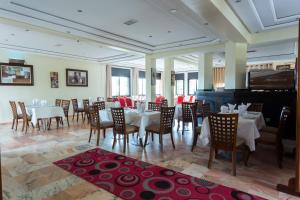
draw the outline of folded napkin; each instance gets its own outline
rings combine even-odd
[[[244,106],[246,106],[247,110],[251,105],[251,103],[247,103],[247,104],[242,103],[241,105]]]
[[[238,111],[241,116],[243,116],[247,111],[247,107],[248,109],[247,105],[241,104],[243,105],[239,105],[238,107]]]
[[[228,103],[229,111],[231,113],[233,113],[236,106],[236,104],[233,105],[233,104]]]
[[[120,102],[118,101],[117,100],[114,104],[115,109],[116,108],[120,108],[121,106]]]
[[[221,111],[221,113],[228,113],[229,112],[229,108],[226,106],[222,105],[220,109]]]

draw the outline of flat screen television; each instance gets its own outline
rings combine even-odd
[[[248,84],[250,89],[255,90],[290,90],[295,88],[294,70],[253,70],[255,71],[250,71],[248,74],[248,79],[249,83]]]

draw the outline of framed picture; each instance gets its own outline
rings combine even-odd
[[[33,66],[31,65],[26,65],[14,63],[0,63],[0,85],[11,85],[18,86],[16,85],[23,86],[32,86],[34,85]]]
[[[66,85],[69,86],[87,87],[88,85],[88,71],[86,70],[68,69],[66,69]]]
[[[59,88],[59,87],[58,72],[50,72],[50,76],[51,88]]]

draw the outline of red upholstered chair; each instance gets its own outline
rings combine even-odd
[[[184,96],[182,95],[183,96],[178,96],[177,101],[176,105],[177,104],[182,104],[183,100],[184,100]]]
[[[119,101],[122,108],[126,107],[126,103],[124,97],[118,97],[118,101]]]
[[[113,102],[119,101],[118,98],[113,98]]]
[[[189,103],[193,103],[193,100],[194,96],[190,96],[189,101]]]
[[[133,106],[132,99],[130,98],[126,98],[126,103],[127,107],[132,108],[133,108]]]
[[[156,96],[155,102],[159,104],[163,102],[161,101],[166,98],[163,96]]]

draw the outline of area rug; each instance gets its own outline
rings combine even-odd
[[[165,168],[154,165],[128,157],[98,148],[96,148],[65,159],[54,162],[54,164],[67,171],[125,200],[182,200],[204,200],[208,199],[217,200],[222,199],[245,200],[264,199],[259,197],[221,185],[216,184],[208,181],[187,175]]]

